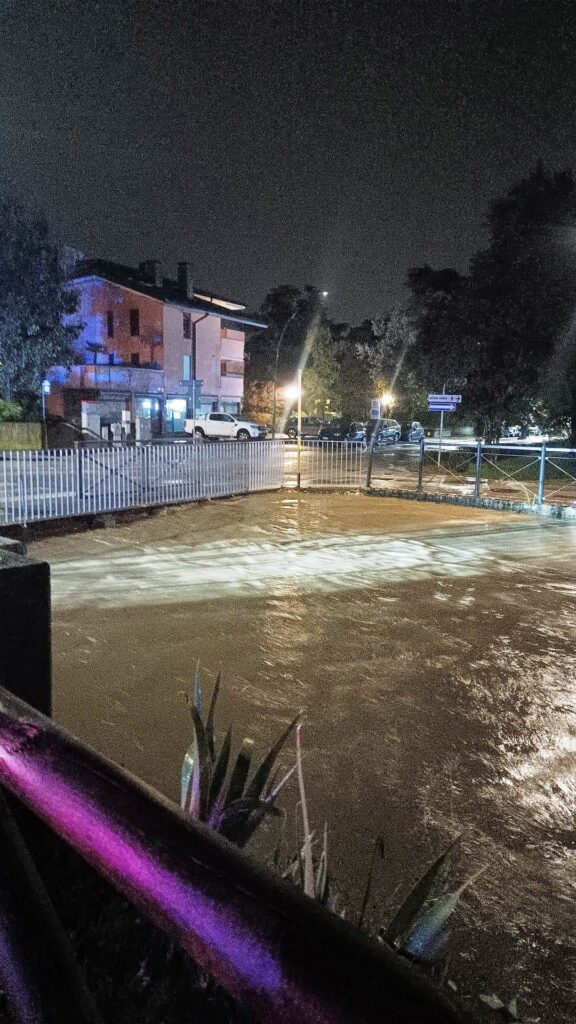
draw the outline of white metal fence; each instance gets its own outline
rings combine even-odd
[[[45,451],[0,451],[0,526],[79,515],[110,512],[137,507],[185,502],[281,487],[283,478],[284,445],[281,441],[231,442],[216,443],[162,443],[137,447],[60,449]]]
[[[296,486],[299,478],[301,488],[360,488],[366,485],[366,444],[358,442],[304,441],[299,457],[296,445],[286,445],[285,473],[284,482],[286,486]]]

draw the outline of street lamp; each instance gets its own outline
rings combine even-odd
[[[291,401],[297,399],[298,403],[297,410],[297,489],[300,489],[301,479],[302,424],[302,367],[299,367],[297,373],[297,384],[288,386],[284,392],[287,399]]]
[[[381,406],[389,413],[395,401],[395,397],[392,393],[388,391],[383,394],[381,398]]]

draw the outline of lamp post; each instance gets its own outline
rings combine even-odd
[[[302,367],[299,367],[297,373],[297,383],[284,389],[284,396],[290,401],[297,399],[297,489],[300,489],[301,475],[302,430]]]

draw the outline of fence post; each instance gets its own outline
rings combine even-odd
[[[542,445],[540,460],[539,473],[538,487],[537,502],[538,510],[541,511],[544,498],[545,469],[546,463],[546,454],[547,446],[545,440]]]
[[[418,473],[417,490],[417,494],[422,494],[423,486],[423,474],[425,451],[425,440],[423,436],[419,443],[420,448],[419,455]]]
[[[76,453],[77,492],[78,498],[78,511],[83,511],[84,488],[83,487],[83,460],[82,451],[79,442],[75,441],[74,445]]]
[[[482,443],[479,439],[477,443],[475,465],[475,471],[474,494],[475,499],[480,499],[480,476],[482,452]]]

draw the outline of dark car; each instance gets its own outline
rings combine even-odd
[[[316,417],[302,417],[302,438],[317,438],[319,429],[323,426],[323,421]],[[289,438],[293,439],[297,437],[298,431],[298,422],[297,417],[290,417],[286,422],[284,429]]]
[[[412,421],[410,422],[403,422],[401,425],[401,440],[410,443],[416,443],[421,441],[425,436],[425,431],[422,425],[417,421]]]
[[[350,443],[354,442],[365,443],[366,439],[366,428],[363,423],[356,421],[351,421],[340,419],[335,419],[323,425],[318,433],[318,440],[326,440],[344,442]]]

